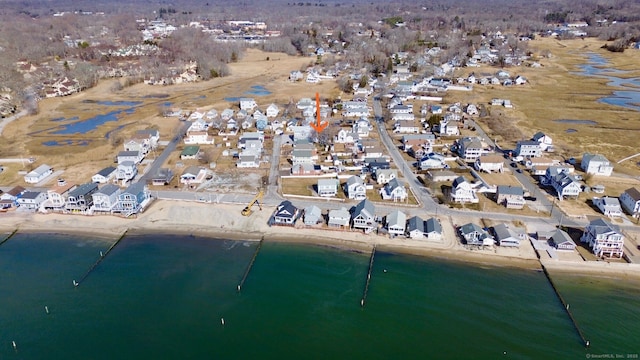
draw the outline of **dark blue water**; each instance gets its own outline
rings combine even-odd
[[[591,53],[586,55],[588,56],[588,63],[580,66],[581,71],[576,73],[582,75],[603,78],[608,81],[607,85],[613,87],[622,88],[622,90],[617,90],[613,91],[612,95],[601,98],[598,101],[606,104],[623,107],[635,110],[640,111],[640,78],[624,78],[615,76],[614,74],[623,74],[627,72],[625,71],[612,68],[610,63],[604,58],[597,54]]]
[[[50,134],[57,135],[80,134],[85,134],[108,122],[118,121],[118,116],[122,114],[132,114],[135,112],[135,108],[126,108],[128,109],[117,110],[109,112],[105,114],[101,114],[88,119],[79,121],[69,124],[62,125],[60,130],[55,131]]]
[[[69,145],[78,146],[86,146],[88,145],[93,141],[89,140],[80,140],[66,139],[64,140],[54,140],[42,142],[43,145],[48,146],[71,146]]]
[[[575,282],[573,277],[559,278],[558,283],[593,347],[585,351],[577,334],[542,272],[508,268],[479,267],[424,258],[377,253],[366,307],[359,307],[370,257],[366,254],[322,247],[265,242],[240,294],[235,290],[256,248],[256,243],[164,235],[126,237],[79,287],[74,288],[71,280],[80,278],[111,242],[59,235],[17,235],[0,247],[0,320],[0,359],[316,359],[488,359],[505,358],[528,359],[584,359],[586,354],[637,352],[637,336],[640,331],[637,306],[638,288],[614,283]],[[18,352],[14,351],[10,341],[16,341]]]

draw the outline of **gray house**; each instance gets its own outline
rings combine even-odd
[[[348,210],[344,207],[337,210],[330,210],[328,214],[328,226],[333,227],[341,228],[345,228],[349,227],[351,216]]]
[[[373,203],[366,199],[356,205],[352,210],[352,227],[355,229],[362,229],[365,233],[369,233],[376,228],[375,215],[375,207]]]
[[[319,179],[317,185],[317,192],[319,196],[324,197],[333,197],[337,195],[338,188],[339,184],[339,179]]]
[[[113,184],[107,184],[94,193],[92,194],[93,202],[93,210],[101,212],[110,212],[116,206],[121,189],[117,185]]]
[[[558,250],[566,250],[571,251],[575,250],[576,246],[575,242],[571,238],[568,233],[558,228],[553,234],[550,239],[551,244]]]
[[[492,227],[495,234],[496,240],[500,246],[505,247],[520,247],[520,238],[518,234],[504,223],[502,223]]]
[[[386,218],[386,223],[389,234],[394,235],[404,235],[405,232],[407,219],[406,214],[398,210],[393,210]]]
[[[323,221],[322,212],[322,210],[318,207],[314,205],[313,205],[304,209],[304,215],[303,220],[304,224],[310,226],[315,225]]]
[[[69,193],[65,207],[67,211],[85,211],[91,208],[94,202],[92,196],[98,189],[98,185],[92,182],[90,183],[83,184],[77,187]]]
[[[505,206],[510,209],[521,209],[525,206],[524,192],[523,188],[518,186],[502,185],[497,186],[496,198],[496,202]]]
[[[494,240],[489,233],[476,224],[472,223],[468,223],[460,227],[458,231],[461,236],[465,241],[469,245],[490,246],[494,245]]]

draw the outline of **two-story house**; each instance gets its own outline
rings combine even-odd
[[[347,179],[345,186],[345,192],[349,199],[361,200],[366,199],[366,187],[362,178],[354,175]]]
[[[595,196],[592,200],[593,204],[606,216],[611,218],[618,217],[622,216],[622,210],[621,205],[618,198],[606,196],[599,198]]]
[[[407,199],[408,195],[407,191],[404,185],[401,181],[395,178],[386,183],[380,191],[381,197],[382,195],[383,200],[392,200],[395,202],[400,201],[404,201]]]
[[[478,157],[474,163],[474,168],[478,171],[483,171],[488,173],[497,172],[502,173],[504,170],[504,161],[502,157],[496,154],[485,154]]]
[[[339,179],[319,179],[317,183],[317,192],[319,196],[324,197],[333,197],[337,195],[339,184]]]
[[[608,159],[606,159],[603,155],[597,154],[593,154],[585,153],[582,158],[581,165],[582,170],[589,174],[600,176],[610,176],[613,170],[613,166]]]
[[[92,195],[99,189],[97,183],[92,182],[80,185],[70,192],[66,202],[65,209],[71,212],[82,212],[87,211],[94,204]]]
[[[524,192],[523,188],[518,186],[502,185],[498,185],[496,193],[496,202],[503,205],[509,209],[521,209],[525,206]]]
[[[619,226],[611,224],[612,223],[600,218],[592,220],[585,228],[585,231],[580,239],[582,243],[586,243],[591,247],[594,254],[599,257],[615,257],[622,258],[624,250],[624,236],[620,230]]]
[[[382,185],[386,184],[390,181],[396,178],[397,178],[397,170],[395,169],[389,169],[377,168],[374,173],[375,179],[377,183],[377,184]]]
[[[452,186],[450,197],[451,201],[455,203],[475,203],[479,202],[475,189],[464,177],[460,176],[453,181]]]
[[[623,192],[620,196],[620,200],[621,204],[625,211],[633,217],[638,218],[640,214],[640,191],[636,188],[629,188]]]
[[[298,216],[299,210],[290,201],[286,200],[279,204],[274,213],[273,218],[273,223],[276,225],[282,225],[293,226]]]
[[[362,229],[366,233],[373,231],[377,226],[375,219],[375,207],[373,203],[366,199],[360,202],[352,209],[351,214],[352,227],[355,229]]]
[[[516,147],[514,152],[516,156],[520,156],[525,158],[532,157],[540,157],[542,153],[542,149],[538,141],[530,140],[522,140],[517,142]]]
[[[388,233],[393,236],[400,236],[405,234],[406,225],[407,219],[406,215],[403,211],[395,210],[386,216],[386,225]]]
[[[111,212],[118,202],[118,198],[121,191],[120,187],[114,184],[107,184],[92,194],[93,202],[93,211],[98,212]]]
[[[485,230],[476,224],[474,223],[468,223],[462,226],[457,230],[467,245],[486,246],[493,246],[495,243],[495,241],[491,235]]]

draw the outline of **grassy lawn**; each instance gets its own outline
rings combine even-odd
[[[518,181],[516,177],[511,174],[506,172],[504,173],[486,173],[483,172],[479,174],[487,183],[495,186],[499,185],[522,186],[522,184]]]

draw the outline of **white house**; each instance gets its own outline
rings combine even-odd
[[[338,209],[330,210],[328,214],[328,227],[344,228],[348,228],[351,220],[351,215],[347,209],[343,207],[344,208]]]
[[[592,200],[593,204],[606,216],[611,218],[618,217],[622,216],[622,209],[618,198],[610,197],[606,196],[601,198],[595,197]]]
[[[16,200],[21,209],[35,210],[39,209],[42,204],[46,201],[47,197],[47,193],[43,191],[26,191]]]
[[[439,131],[440,135],[453,136],[459,136],[460,134],[460,130],[458,126],[458,122],[449,120],[448,119],[444,119],[439,121]]]
[[[144,158],[144,155],[139,151],[120,151],[117,155],[117,163],[119,164],[130,161],[136,164],[140,163]]]
[[[584,153],[581,163],[581,167],[587,174],[591,174],[601,176],[611,176],[613,169],[613,165],[603,156],[599,154],[594,154]]]
[[[443,155],[435,153],[429,153],[419,160],[418,166],[421,170],[440,169],[444,168],[447,166],[445,162],[445,158]]]
[[[397,178],[397,170],[395,169],[387,169],[377,168],[374,173],[377,184],[382,185],[386,184],[390,181],[396,178]]]
[[[39,166],[35,169],[24,176],[24,181],[31,184],[35,184],[43,180],[53,173],[53,168],[45,164]]]
[[[476,191],[471,185],[464,177],[460,176],[453,181],[452,186],[450,197],[451,201],[457,203],[475,203],[480,202],[476,194]]]
[[[529,157],[540,157],[542,150],[541,145],[538,141],[530,140],[523,140],[517,142],[515,152],[516,156]]]
[[[483,154],[483,145],[480,139],[476,137],[464,137],[456,142],[458,156],[464,161],[467,162],[473,162],[479,157]]]
[[[138,172],[136,165],[133,161],[125,161],[117,165],[116,169],[115,180],[120,181],[123,185],[129,181],[134,179]]]
[[[351,176],[347,181],[345,185],[345,191],[349,199],[361,200],[366,199],[366,188],[363,179],[358,176]]]
[[[393,200],[394,202],[401,201],[405,201],[408,195],[405,187],[403,183],[396,178],[394,178],[387,183],[380,191],[381,196],[385,200]]]
[[[505,247],[520,247],[520,238],[518,234],[508,226],[504,222],[493,227],[493,230],[495,234],[495,238],[499,245]]]
[[[116,168],[111,166],[109,166],[99,171],[99,172],[92,176],[92,181],[96,183],[100,183],[102,184],[110,182],[115,176],[116,172]]]
[[[472,223],[468,223],[459,227],[458,231],[461,236],[465,241],[467,245],[490,246],[494,245],[495,241],[488,232],[476,224]]]
[[[279,107],[275,104],[273,103],[269,105],[266,110],[266,116],[269,118],[274,118],[278,116],[280,111]]]
[[[362,229],[366,233],[368,233],[375,229],[377,225],[375,219],[375,207],[373,203],[366,199],[364,199],[356,205],[353,209],[351,219],[353,228],[358,229]]]
[[[196,166],[190,166],[185,169],[180,177],[180,183],[189,185],[190,184],[198,184],[202,183],[205,177],[207,172],[205,168],[200,167]]]
[[[117,203],[121,191],[120,187],[114,184],[107,184],[94,193],[92,194],[93,200],[93,211],[106,212],[111,212]]]
[[[397,236],[404,235],[405,231],[407,218],[405,213],[398,210],[395,210],[388,214],[386,218],[386,223],[387,229],[390,235]]]
[[[636,188],[630,188],[621,193],[620,200],[621,204],[625,211],[633,217],[638,218],[640,214],[640,191]]]
[[[551,151],[553,148],[553,141],[551,137],[547,135],[542,132],[537,132],[537,133],[533,135],[532,139],[533,141],[537,141],[540,145],[541,149],[544,151]]]
[[[474,168],[478,171],[483,171],[488,173],[497,172],[502,173],[504,170],[504,162],[502,157],[498,155],[494,154],[485,154],[477,158],[474,164]]]
[[[419,133],[420,129],[416,124],[414,120],[398,120],[394,125],[393,133],[410,133],[415,134]]]
[[[239,103],[240,109],[249,111],[254,109],[258,106],[254,99],[250,98],[241,98],[239,101]]]
[[[585,228],[585,230],[581,238],[581,242],[586,243],[591,247],[594,254],[599,257],[606,257],[604,256],[622,258],[624,250],[624,236],[620,230],[619,226],[611,224],[612,223],[600,218],[591,221]]]
[[[317,185],[317,192],[319,196],[324,197],[333,197],[337,195],[338,188],[339,184],[339,179],[319,179]]]

